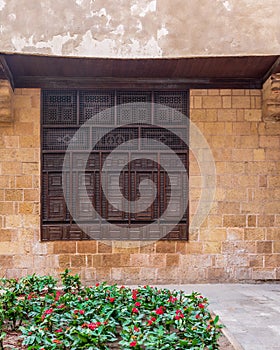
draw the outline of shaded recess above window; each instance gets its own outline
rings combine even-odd
[[[118,88],[145,88],[149,83],[149,88],[156,88],[160,85],[168,89],[181,87],[188,88],[247,88],[258,89],[271,74],[280,72],[280,56],[252,56],[236,57],[232,56],[222,57],[208,57],[165,59],[111,59],[89,58],[72,58],[48,56],[20,55],[21,54],[5,55],[0,55],[0,79],[9,79],[13,87],[20,88],[88,88],[94,86],[98,88],[114,85]]]

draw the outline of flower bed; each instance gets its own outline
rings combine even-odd
[[[21,349],[86,349],[91,350],[102,349],[218,349],[218,341],[221,325],[218,324],[218,315],[213,319],[207,308],[208,300],[196,292],[188,295],[181,291],[172,291],[145,286],[135,289],[103,283],[88,287],[82,286],[78,275],[73,276],[66,270],[61,275],[62,288],[58,289],[56,280],[51,276],[28,276],[19,280],[9,279],[1,279],[0,314],[2,347],[7,331],[16,329],[21,335],[22,342]]]

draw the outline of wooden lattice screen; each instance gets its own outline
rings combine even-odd
[[[85,195],[80,184],[85,183],[88,197],[89,196],[95,209],[104,220],[120,225],[135,226],[157,221],[165,210],[169,199],[170,181],[180,182],[188,172],[188,146],[177,135],[188,130],[188,91],[146,91],[86,90],[43,90],[42,95],[42,224],[41,236],[42,240],[73,240],[90,239],[87,233],[82,231],[72,218],[65,202],[62,185],[64,176],[71,184],[69,198],[73,205],[72,212],[73,216],[81,222],[88,223],[88,233],[91,229],[90,225],[94,224],[95,228],[102,224],[100,218],[89,216],[88,204],[83,199]],[[111,151],[124,142],[132,139],[132,152],[119,151],[118,162],[128,163],[117,178],[113,170],[106,173],[106,180],[111,183],[117,182],[125,198],[136,203],[139,196],[139,183],[144,179],[150,179],[156,184],[158,192],[155,200],[145,211],[137,212],[124,212],[120,211],[107,201],[101,189],[101,179],[100,172],[105,159],[110,161],[114,170],[115,157],[110,157]],[[174,150],[184,165],[186,170],[185,174],[176,170],[176,162],[172,165],[174,169],[173,174],[168,176],[160,164],[166,155],[158,149],[148,140],[158,140],[166,144]],[[188,239],[188,208],[181,221],[164,239]],[[79,150],[65,153],[70,141],[81,125],[97,113],[94,127],[84,128],[75,141]],[[133,150],[135,146],[135,151],[144,153],[152,149],[157,155],[155,160],[133,158]],[[178,195],[178,207],[187,204],[188,196],[187,189]],[[80,172],[84,165],[84,160],[82,156],[86,151],[90,153],[86,166],[86,172]],[[121,239],[120,234],[107,232],[105,239]],[[98,143],[92,150],[92,138],[105,133]],[[165,127],[176,132],[172,135]],[[130,124],[123,127],[119,126],[126,124],[128,119]],[[136,107],[128,103],[137,102]],[[184,140],[189,135],[181,135]],[[167,110],[164,106],[173,107]],[[106,133],[107,128],[110,132]]]

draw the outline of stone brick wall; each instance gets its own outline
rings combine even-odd
[[[40,191],[40,91],[36,89],[16,89],[13,100],[14,106],[14,121],[10,123],[0,122],[0,276],[16,277],[35,272],[42,274],[49,273],[57,274],[69,266],[74,273],[79,272],[85,282],[91,283],[97,280],[128,284],[147,283],[231,282],[238,281],[276,280],[280,278],[280,199],[280,164],[279,160],[280,132],[280,123],[262,121],[262,98],[260,90],[193,90],[190,95],[191,113],[191,120],[201,129],[211,148],[216,162],[217,182],[216,196],[210,214],[200,227],[191,231],[189,242],[162,241],[142,247],[136,247],[132,245],[128,248],[116,243],[108,245],[103,242],[40,242],[39,221]],[[190,213],[194,214],[201,191],[201,178],[196,160],[191,153],[190,160]]]

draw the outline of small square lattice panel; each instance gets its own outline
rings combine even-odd
[[[105,125],[115,125],[114,118],[114,92],[110,91],[103,91],[105,92],[97,91],[81,91],[79,97],[80,95],[80,125],[90,119],[93,124],[100,125],[104,124]]]
[[[159,126],[166,125],[182,125],[186,126],[188,124],[187,117],[187,96],[188,98],[187,92],[172,92],[155,92],[154,99],[155,105],[155,109],[154,124]]]
[[[77,122],[77,100],[75,91],[65,91],[43,91],[43,124],[49,124],[54,125],[52,124],[60,125],[58,124],[67,125],[75,125]]]
[[[117,92],[117,125],[134,124],[152,124],[152,106],[151,104],[152,100],[152,96],[151,92]]]

